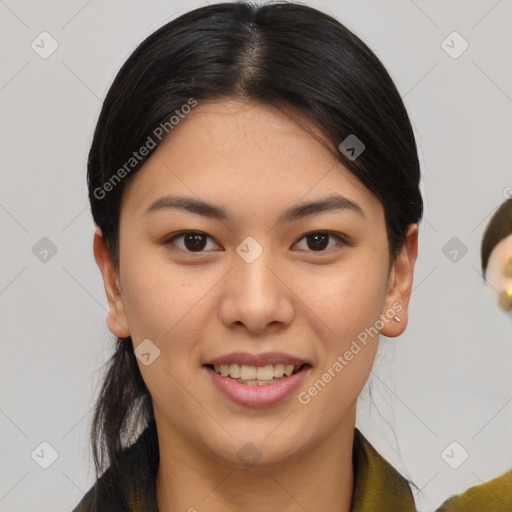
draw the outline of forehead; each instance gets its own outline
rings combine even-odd
[[[239,204],[241,209],[267,209],[279,204],[307,201],[337,193],[360,204],[364,203],[364,209],[379,211],[381,205],[359,180],[334,157],[328,147],[330,143],[316,126],[305,117],[290,109],[282,109],[258,103],[233,100],[202,101],[174,127],[137,174],[130,179],[123,194],[123,205],[128,204],[140,213],[156,198],[166,192],[179,193],[204,199],[215,198],[215,202],[230,205]]]

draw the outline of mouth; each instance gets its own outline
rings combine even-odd
[[[223,377],[226,377],[240,384],[251,386],[266,386],[281,382],[289,378],[294,375],[305,371],[312,366],[308,363],[290,364],[269,364],[262,366],[256,366],[233,363],[228,365],[224,365],[204,364],[205,367]]]
[[[295,358],[278,357],[289,364],[274,362],[270,365],[267,354],[266,361],[261,361],[259,366],[235,363],[230,355],[231,362],[224,359],[227,364],[215,364],[224,362],[221,360],[213,361],[203,365],[214,387],[234,403],[247,407],[256,408],[275,406],[293,396],[304,383],[311,371],[312,365],[303,361],[292,360]]]

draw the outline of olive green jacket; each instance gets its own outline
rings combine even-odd
[[[378,453],[356,427],[354,434],[353,456],[354,478],[354,491],[351,508],[351,512],[417,512],[409,482],[402,476]],[[153,421],[138,438],[136,442],[125,451],[128,458],[130,470],[129,487],[123,490],[128,505],[124,508],[120,506],[117,499],[111,497],[104,482],[109,469],[99,478],[72,512],[158,512],[156,503],[155,480],[159,461],[156,427]],[[512,470],[500,477],[478,486],[471,488],[462,494],[451,498],[444,502],[436,512],[512,512]],[[97,508],[93,504],[95,491],[97,491]]]

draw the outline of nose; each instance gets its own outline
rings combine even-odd
[[[237,254],[234,259],[233,266],[231,270],[224,281],[219,311],[222,322],[229,328],[245,326],[252,334],[261,334],[270,328],[274,331],[282,329],[290,324],[294,316],[294,299],[293,292],[287,284],[287,277],[279,264],[269,251],[264,250],[254,261],[250,262]]]

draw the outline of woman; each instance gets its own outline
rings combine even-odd
[[[187,511],[245,510],[268,511],[322,510],[415,511],[410,483],[382,458],[355,427],[356,400],[370,373],[380,336],[397,337],[406,329],[422,206],[419,165],[414,137],[404,105],[388,73],[368,47],[336,20],[312,8],[285,2],[257,7],[239,2],[212,5],[192,11],[158,29],[135,50],[117,75],[104,102],[89,155],[88,168],[89,195],[95,224],[94,254],[103,277],[109,308],[107,324],[117,341],[97,403],[91,433],[98,480],[74,510]]]

